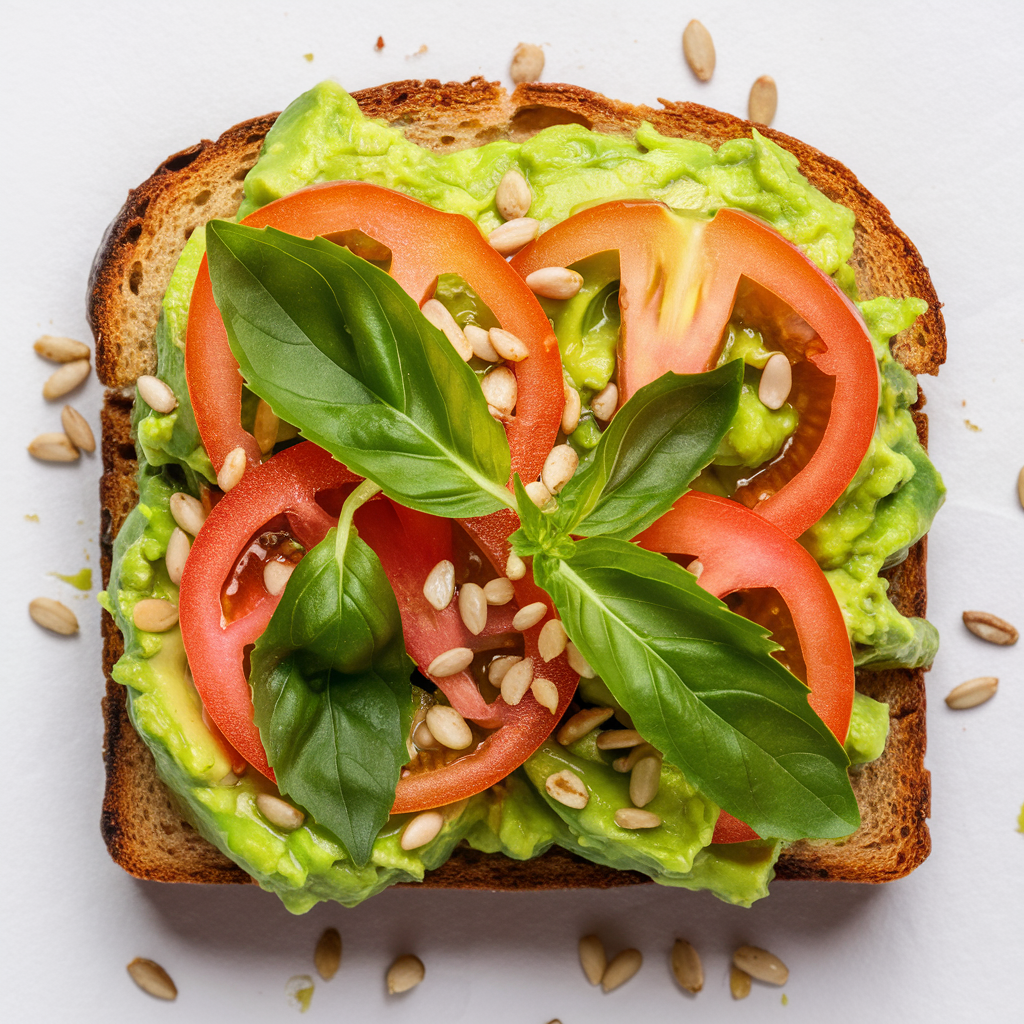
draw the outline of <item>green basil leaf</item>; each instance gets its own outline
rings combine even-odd
[[[252,651],[250,679],[253,693],[254,717],[281,792],[293,798],[341,841],[358,867],[367,863],[376,834],[388,819],[401,769],[409,758],[405,742],[413,712],[411,677],[414,665],[405,652],[397,601],[377,556],[346,523],[347,543],[337,544],[338,530],[334,530],[297,565],[266,630]]]
[[[779,647],[767,639],[763,628],[728,611],[723,603],[700,589],[692,575],[665,557],[614,538],[580,539],[569,559],[534,557],[535,580],[551,595],[570,637],[633,719],[639,732],[706,795],[768,839],[833,838],[850,834],[859,826],[859,811],[847,774],[848,760],[840,744],[807,703],[808,688],[769,655]]]
[[[278,231],[214,221],[207,228],[209,266],[215,299],[223,317],[231,346],[248,386],[280,415],[354,471],[376,481],[388,496],[409,507],[447,517],[483,515],[512,504],[507,485],[512,460],[503,428],[489,413],[477,377],[442,334],[427,321],[415,303],[389,275],[324,238],[305,240]]]
[[[737,412],[742,385],[742,361],[736,360],[701,375],[681,375],[669,372],[637,391],[616,414],[601,436],[591,462],[570,481],[558,496],[560,525],[567,532],[588,536],[604,535],[629,540],[662,516],[711,460]]]

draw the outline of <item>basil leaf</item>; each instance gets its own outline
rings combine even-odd
[[[251,656],[250,682],[253,690],[254,717],[281,792],[293,798],[342,841],[357,867],[367,863],[376,834],[389,818],[401,767],[409,760],[405,740],[413,715],[411,676],[414,666],[405,651],[397,601],[377,556],[346,523],[346,534],[338,544],[338,530],[331,530],[323,542],[306,554],[293,573],[265,633],[257,641]]]
[[[415,303],[389,275],[324,238],[305,240],[269,228],[261,230],[216,220],[207,227],[209,265],[215,299],[223,317],[231,346],[248,386],[285,419],[351,469],[379,483],[388,496],[406,506],[444,517],[481,516],[512,504],[507,485],[512,460],[503,427],[490,415],[476,376],[443,335],[426,320]]]
[[[724,604],[699,588],[692,575],[665,557],[613,538],[580,539],[570,558],[534,557],[534,577],[553,599],[568,634],[633,719],[639,732],[675,764],[700,791],[768,839],[833,838],[850,834],[859,826],[859,811],[846,771],[848,760],[840,744],[807,703],[807,688],[769,654],[779,647],[767,639],[761,626],[728,612]]]
[[[681,375],[669,372],[637,391],[616,414],[601,436],[591,462],[570,481],[558,496],[560,525],[564,531],[587,536],[607,535],[628,541],[661,517],[688,488],[690,482],[713,458],[736,413],[742,386],[743,363],[737,359],[702,375]]]

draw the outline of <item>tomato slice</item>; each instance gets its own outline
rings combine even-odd
[[[744,212],[721,208],[710,221],[677,215],[662,204],[649,201],[618,201],[583,210],[547,231],[510,262],[524,276],[544,266],[568,266],[599,252],[618,250],[620,261],[620,304],[622,316],[618,379],[621,402],[665,372],[698,373],[714,367],[721,350],[724,332],[738,300],[755,316],[767,316],[766,342],[789,356],[793,372],[792,402],[800,414],[800,424],[783,453],[732,495],[794,538],[819,519],[843,492],[865,456],[873,434],[878,405],[878,374],[871,341],[860,314],[833,281],[769,226]]]
[[[290,535],[309,551],[335,525],[345,489],[360,479],[322,450],[307,441],[288,449],[249,471],[213,509],[193,545],[182,578],[179,603],[182,634],[195,683],[206,710],[227,741],[252,767],[274,780],[255,724],[246,669],[246,650],[263,633],[279,601],[262,587],[262,574],[251,580],[242,599],[227,604],[232,617],[225,616],[225,592],[239,573],[239,567],[250,556],[254,537]],[[428,572],[442,559],[454,560],[452,522],[401,507],[382,497],[370,501],[357,512],[355,521],[361,537],[375,550],[397,595],[407,651],[423,672],[441,652],[462,645],[481,652],[497,647],[512,629],[513,605],[489,608],[487,628],[477,637],[468,633],[454,603],[439,613],[426,600],[421,589]],[[562,656],[538,671],[557,685],[560,701],[555,714],[540,705],[529,692],[514,708],[500,699],[487,703],[468,672],[432,680],[463,716],[492,731],[473,751],[440,768],[407,772],[399,782],[394,812],[421,810],[471,796],[505,777],[539,747],[570,703],[578,678]],[[518,524],[505,519],[480,530],[472,520],[465,525],[470,536],[494,563],[503,567],[508,535]],[[541,623],[523,633],[526,654],[542,665],[537,647]],[[521,580],[515,585],[519,603],[528,603],[542,592]]]
[[[391,249],[390,274],[421,305],[433,295],[439,274],[458,274],[472,287],[504,328],[519,337],[528,348],[528,357],[510,367],[517,376],[518,396],[515,415],[505,423],[512,454],[512,470],[527,480],[536,479],[554,443],[564,402],[561,360],[552,327],[531,291],[466,216],[438,211],[412,198],[382,187],[358,181],[341,181],[312,186],[268,204],[242,221],[253,227],[271,226],[301,237],[339,236],[358,231]],[[188,387],[201,437],[216,470],[229,452],[239,446],[245,450],[250,467],[259,464],[262,455],[254,438],[240,424],[242,383],[212,291],[205,255],[190,300],[185,359]]]
[[[852,652],[841,610],[824,574],[807,550],[784,532],[735,501],[691,490],[676,502],[673,508],[637,538],[640,545],[650,550],[696,558],[701,564],[698,585],[720,599],[741,591],[750,592],[747,607],[736,609],[776,632],[776,640],[785,647],[777,656],[810,687],[809,704],[842,744],[847,736],[854,695],[854,668]],[[717,843],[737,842],[758,837],[750,828],[723,811],[717,823],[713,841]]]

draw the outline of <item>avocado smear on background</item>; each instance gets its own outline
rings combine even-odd
[[[770,840],[724,846],[710,844],[719,809],[695,791],[677,769],[664,765],[655,809],[665,824],[650,831],[623,831],[611,819],[629,779],[610,768],[611,757],[584,741],[564,749],[549,740],[519,771],[481,795],[445,809],[446,825],[430,844],[408,853],[398,843],[407,816],[394,816],[378,835],[369,864],[357,869],[335,837],[311,820],[291,833],[272,826],[255,808],[256,795],[277,790],[256,771],[235,780],[227,754],[205,725],[178,628],[160,635],[141,632],[132,624],[132,606],[143,597],[178,598],[162,564],[171,530],[169,495],[215,479],[188,401],[183,362],[188,303],[206,240],[202,227],[191,234],[166,292],[156,337],[160,375],[180,398],[177,410],[162,416],[137,398],[133,422],[139,451],[139,502],[116,538],[110,585],[101,598],[125,636],[125,652],[113,676],[128,688],[130,717],[156,757],[157,769],[201,832],[296,913],[328,898],[350,907],[398,881],[418,880],[445,861],[458,843],[522,860],[537,856],[554,844],[614,868],[638,870],[667,885],[709,890],[728,902],[748,906],[767,892],[781,844]],[[337,85],[326,81],[300,97],[278,118],[246,180],[240,219],[274,199],[316,182],[350,177],[384,185],[449,211],[468,215],[486,232],[502,222],[494,206],[495,189],[505,171],[515,166],[527,177],[535,200],[530,212],[546,229],[586,202],[619,198],[656,198],[676,208],[708,212],[728,204],[767,220],[856,299],[852,270],[853,214],[820,194],[799,173],[795,158],[758,134],[718,147],[664,137],[645,124],[633,140],[596,134],[577,125],[550,127],[523,144],[499,140],[479,148],[438,155],[406,140],[399,130],[364,118],[354,100]],[[858,665],[928,665],[938,644],[934,628],[922,619],[906,619],[889,603],[879,569],[896,564],[927,530],[944,493],[941,480],[918,442],[908,408],[916,400],[916,382],[890,355],[888,341],[927,308],[921,299],[880,299],[859,304],[875,343],[882,385],[875,439],[862,467],[836,506],[801,539],[823,567],[843,610]],[[617,333],[617,260],[604,255],[578,265],[586,281],[578,299],[550,305],[568,380],[585,402],[580,427],[570,439],[584,457],[600,435],[588,402],[613,373]],[[756,331],[733,323],[723,359],[742,358],[748,369],[739,413],[712,466],[694,484],[704,490],[727,494],[732,479],[776,454],[798,422],[792,406],[771,412],[757,400],[757,374],[769,355]],[[854,765],[880,756],[888,730],[887,707],[857,693],[846,748]],[[576,812],[548,798],[542,783],[557,763],[581,774],[592,793],[587,809]],[[438,294],[462,323],[491,316],[457,280],[442,281]],[[607,688],[590,679],[582,698]]]

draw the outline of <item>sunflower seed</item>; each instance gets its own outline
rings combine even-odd
[[[635,807],[644,807],[656,797],[660,785],[661,769],[661,759],[655,756],[647,756],[639,759],[635,764],[631,772],[629,788],[630,798]]]
[[[207,517],[207,512],[199,500],[183,492],[177,492],[171,495],[169,502],[169,509],[172,517],[177,525],[184,531],[193,536],[197,536]]]
[[[72,635],[78,631],[79,623],[74,613],[61,602],[45,597],[38,597],[29,602],[29,615],[40,626],[52,632],[62,635]]]
[[[730,974],[729,983],[732,996],[735,1000],[743,999],[750,995],[751,987],[751,977],[744,971],[734,965],[730,969]]]
[[[441,745],[437,741],[427,726],[425,721],[421,721],[414,729],[412,739],[415,746],[422,750],[438,749]],[[412,757],[413,752],[409,751]]]
[[[533,680],[534,674],[534,666],[532,658],[527,657],[517,662],[506,670],[500,682],[501,695],[506,704],[512,706],[518,706]]]
[[[576,388],[566,384],[564,388],[565,400],[561,422],[562,431],[567,437],[577,429],[582,409],[580,393]]]
[[[632,830],[656,828],[661,825],[661,819],[657,814],[634,807],[626,807],[616,810],[614,817],[615,824],[622,829]]]
[[[549,662],[558,657],[564,652],[567,644],[567,637],[564,627],[559,619],[553,618],[544,624],[538,638],[538,651],[545,662]]]
[[[127,966],[127,971],[138,987],[155,998],[172,1001],[177,997],[177,990],[173,981],[164,969],[158,964],[151,960],[144,958],[135,958]]]
[[[767,126],[771,124],[776,113],[778,97],[775,80],[770,75],[761,75],[753,84],[750,91],[748,103],[748,120]]]
[[[33,347],[37,354],[50,361],[60,363],[65,363],[82,360],[88,360],[90,356],[90,348],[85,344],[67,337],[44,335],[35,342]]]
[[[792,368],[789,360],[783,352],[775,352],[768,359],[762,371],[758,392],[758,397],[762,404],[772,410],[779,410],[788,399],[792,386]]]
[[[502,606],[511,601],[515,593],[512,582],[504,577],[498,577],[487,582],[483,587],[484,595],[488,605]]]
[[[85,452],[93,452],[96,446],[93,433],[88,423],[82,415],[70,405],[65,405],[62,410],[61,417],[61,423],[68,438],[75,447]]]
[[[690,992],[695,994],[701,991],[703,987],[704,977],[701,959],[693,946],[687,940],[677,939],[674,944],[671,954],[671,966],[673,974],[681,987]]]
[[[190,542],[187,534],[179,527],[175,527],[168,541],[165,557],[165,563],[169,578],[174,585],[180,585],[182,575],[187,558],[190,551]]]
[[[613,769],[620,773],[631,772],[636,763],[643,758],[652,756],[656,757],[660,757],[660,753],[649,743],[642,743],[636,747],[627,755],[616,759],[613,763]]]
[[[532,481],[526,485],[524,489],[528,498],[539,508],[543,508],[551,499],[551,493],[541,481]]]
[[[543,71],[545,60],[543,50],[538,45],[520,42],[514,52],[510,69],[511,80],[516,84],[534,82],[539,80]]]
[[[609,421],[615,413],[618,403],[618,387],[613,383],[609,383],[595,395],[591,402],[591,409],[595,416],[603,422]]]
[[[684,568],[698,579],[704,570],[703,564],[700,560],[694,559]]]
[[[458,324],[451,313],[439,300],[433,298],[426,301],[420,310],[433,326],[444,333],[461,358],[466,362],[473,356],[473,350],[462,329]]]
[[[644,741],[635,729],[609,729],[601,733],[597,738],[597,748],[603,750],[629,749],[638,745]]]
[[[607,964],[607,958],[604,946],[600,938],[595,935],[586,935],[579,940],[579,959],[584,973],[591,985],[599,985],[603,977]]]
[[[578,294],[583,283],[583,277],[577,272],[565,267],[552,266],[541,268],[528,274],[525,278],[525,282],[532,292],[540,297],[555,300],[567,300]]]
[[[1022,467],[1018,475],[1017,490],[1019,502],[1023,508],[1024,506],[1024,467]]]
[[[506,562],[505,572],[507,577],[511,580],[515,581],[521,579],[526,575],[527,567],[525,562],[517,555],[511,551]]]
[[[683,52],[687,63],[694,74],[699,80],[705,82],[710,80],[714,71],[716,60],[715,48],[710,33],[702,23],[696,20],[691,20],[685,28],[682,39]]]
[[[486,625],[488,605],[482,587],[473,583],[464,583],[459,591],[458,600],[458,606],[461,618],[469,632],[475,636],[480,634]]]
[[[488,680],[493,686],[500,687],[501,682],[511,667],[523,659],[519,656],[511,655],[496,657],[490,664],[488,668]]]
[[[532,194],[529,186],[524,176],[516,169],[510,168],[503,176],[496,190],[495,201],[498,211],[504,220],[509,221],[524,217],[527,213],[532,202]]]
[[[570,640],[566,647],[566,654],[568,662],[571,668],[584,678],[594,678],[596,674],[594,670],[572,642]]]
[[[245,450],[239,446],[231,450],[225,457],[221,468],[217,474],[217,484],[226,494],[235,487],[241,480],[247,468],[247,460]]]
[[[469,667],[473,659],[473,651],[465,647],[459,647],[450,649],[437,656],[429,665],[427,669],[427,675],[443,678],[457,674]]]
[[[261,453],[265,455],[269,453],[276,443],[280,421],[279,417],[275,414],[269,404],[260,398],[255,414],[253,434]]]
[[[71,462],[79,459],[80,453],[64,432],[46,432],[35,437],[26,448],[29,454],[40,461],[55,462]]]
[[[613,708],[600,708],[596,707],[581,710],[569,718],[558,730],[555,737],[557,742],[563,746],[567,746],[575,742],[609,719],[613,713]]]
[[[1011,645],[1016,643],[1019,637],[1018,630],[1008,622],[990,613],[979,611],[965,611],[962,616],[964,624],[971,632],[982,639],[998,645]]]
[[[949,693],[945,699],[946,704],[952,709],[960,710],[967,709],[977,706],[989,700],[995,695],[998,685],[998,677],[978,677],[959,684]]]
[[[434,738],[444,746],[454,750],[462,750],[470,746],[473,741],[472,731],[461,714],[455,709],[446,705],[435,705],[428,710],[426,716],[426,724]]]
[[[168,600],[155,598],[147,598],[139,601],[135,604],[132,615],[134,624],[138,629],[145,632],[158,633],[165,632],[177,624],[179,615],[177,606]]]
[[[524,342],[514,334],[500,328],[491,328],[489,332],[489,339],[494,349],[503,359],[513,362],[521,362],[530,354]]]
[[[342,941],[339,931],[335,928],[326,928],[318,941],[314,953],[314,964],[318,973],[324,981],[330,980],[335,976],[340,965],[342,953]]]
[[[264,586],[270,596],[277,596],[283,592],[290,578],[296,567],[295,563],[279,561],[275,559],[266,563],[263,572],[263,580]]]
[[[490,342],[488,330],[474,324],[467,324],[464,329],[464,334],[472,349],[474,355],[487,362],[498,362],[501,358]]]
[[[480,385],[486,401],[503,415],[510,416],[515,408],[518,396],[518,385],[516,375],[506,366],[497,366],[481,379]]]
[[[545,602],[539,601],[527,605],[516,612],[512,622],[513,628],[518,631],[524,631],[530,629],[544,618],[548,611],[548,607]]]
[[[610,992],[630,980],[640,969],[642,965],[642,954],[637,949],[626,949],[617,954],[607,966],[602,979],[602,988],[605,993]]]
[[[545,781],[545,788],[548,794],[559,803],[574,809],[583,809],[589,801],[589,793],[581,778],[570,769],[565,769],[556,773],[549,775]]]
[[[138,378],[136,384],[139,397],[155,411],[162,414],[169,414],[177,407],[178,401],[172,389],[161,379],[151,375],[143,375]]]
[[[733,955],[733,965],[757,980],[781,986],[788,980],[789,972],[785,964],[775,955],[758,947],[745,945],[738,948]]]
[[[535,678],[530,686],[531,692],[538,703],[555,715],[559,702],[559,693],[556,685],[549,680],[542,678]]]
[[[283,799],[268,793],[259,793],[256,798],[256,804],[259,811],[270,823],[283,830],[292,831],[298,828],[304,823],[305,814]]]
[[[444,816],[439,810],[429,810],[418,814],[409,821],[401,833],[400,847],[405,851],[417,849],[433,841],[440,832],[444,824]]]
[[[455,576],[453,563],[448,560],[441,560],[432,568],[423,585],[423,594],[429,604],[437,611],[441,611],[448,607],[454,596]]]
[[[508,256],[515,254],[534,239],[537,235],[539,230],[539,222],[533,218],[521,217],[504,223],[490,233],[488,239],[491,246],[501,255]]]
[[[568,444],[554,446],[549,453],[543,465],[541,477],[544,485],[552,494],[558,494],[571,479],[575,473],[579,463],[579,457],[575,450]]]
[[[88,359],[79,359],[65,363],[52,373],[43,386],[43,397],[48,400],[53,400],[61,397],[79,387],[88,376],[91,368]]]
[[[413,955],[403,955],[394,961],[387,973],[386,981],[389,994],[400,994],[412,989],[423,981],[425,976],[425,968],[421,960]]]

